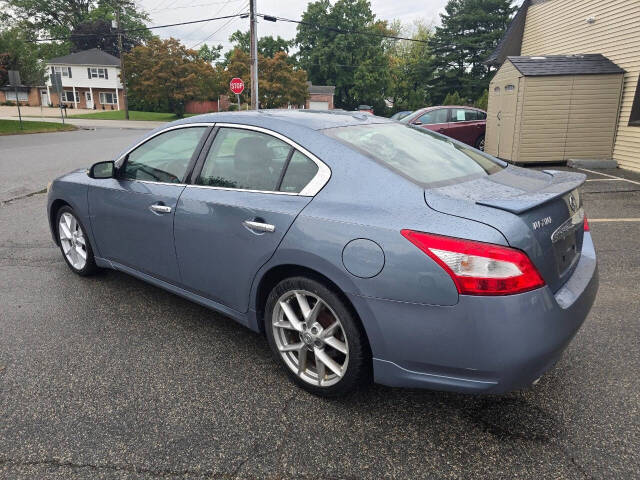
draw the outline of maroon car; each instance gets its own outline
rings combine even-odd
[[[401,119],[401,122],[408,123],[440,133],[456,139],[481,150],[484,150],[486,123],[486,112],[477,108],[464,106],[436,106],[420,109]]]

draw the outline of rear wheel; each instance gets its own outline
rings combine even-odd
[[[297,384],[312,393],[323,396],[339,396],[354,390],[368,379],[370,368],[370,360],[366,339],[360,326],[338,295],[319,282],[305,277],[295,277],[281,281],[268,296],[265,312],[265,329],[269,343],[276,357],[285,368],[291,379]]]
[[[475,148],[479,150],[484,151],[485,145],[485,136],[483,135],[477,139],[475,144]]]
[[[68,266],[77,274],[83,276],[93,274],[97,269],[95,262],[93,253],[84,228],[77,218],[75,213],[71,207],[65,206],[58,211],[56,218],[57,233],[59,242],[58,242],[64,258]]]

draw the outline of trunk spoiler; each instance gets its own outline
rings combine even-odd
[[[523,192],[519,195],[515,195],[509,198],[477,199],[475,204],[501,209],[516,214],[521,214],[551,200],[562,196],[584,184],[586,178],[585,174],[552,170],[544,170],[543,172],[552,177],[550,183],[544,187],[534,192]]]

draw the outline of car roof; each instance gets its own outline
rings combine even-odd
[[[211,113],[190,117],[174,122],[174,124],[203,123],[216,122],[245,124],[267,128],[275,128],[279,122],[303,127],[313,130],[321,130],[331,128],[393,122],[388,119],[356,111],[350,112],[339,110],[331,110],[327,111],[313,110],[285,109],[281,110],[254,110],[235,112],[227,112]]]

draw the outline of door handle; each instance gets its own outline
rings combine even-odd
[[[245,220],[242,224],[249,229],[258,232],[264,232],[273,233],[275,230],[275,226],[271,224],[264,223],[255,221]]]
[[[173,209],[169,206],[158,204],[154,204],[149,207],[153,212],[163,214],[170,213]]]

